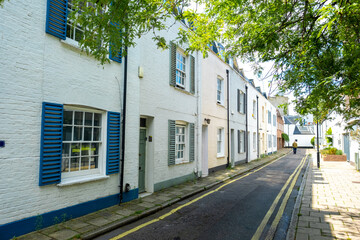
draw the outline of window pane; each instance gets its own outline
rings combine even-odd
[[[101,114],[95,113],[94,114],[94,126],[100,126],[101,122]]]
[[[63,120],[63,124],[72,124],[72,122],[73,112],[71,111],[64,111]]]
[[[90,148],[91,154],[92,155],[98,155],[99,153],[98,154],[99,148],[99,144],[97,143],[92,143],[91,146],[91,150]]]
[[[93,141],[100,141],[101,139],[100,133],[101,134],[100,128],[94,128],[94,136]]]
[[[82,139],[82,134],[83,128],[81,127],[74,127],[74,139],[72,140],[77,141],[83,140]]]
[[[70,167],[71,165],[70,171],[79,171],[79,159],[80,161],[79,157],[75,157],[77,158],[71,158],[71,162]]]
[[[83,112],[75,112],[75,119],[74,124],[77,125],[83,125]]]
[[[62,157],[69,157],[70,155],[70,145],[69,143],[65,143],[63,144],[62,153]]]
[[[92,122],[93,114],[91,113],[85,112],[85,125],[90,126],[92,126]]]
[[[82,157],[81,160],[81,170],[88,170],[89,168],[89,157]]]
[[[63,141],[71,141],[72,139],[71,140],[72,134],[72,126],[64,126],[63,129]]]
[[[84,130],[84,141],[91,141],[92,139],[92,128],[90,127],[85,127]]]
[[[91,157],[90,160],[90,167],[91,169],[98,168],[98,157]]]
[[[90,144],[88,143],[82,143],[81,148],[81,156],[88,156],[90,152]]]
[[[68,172],[69,170],[69,162],[70,158],[62,158],[62,172]]]
[[[71,156],[79,156],[80,154],[80,143],[75,143],[71,144]]]

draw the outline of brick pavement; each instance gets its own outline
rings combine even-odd
[[[297,222],[296,240],[322,240],[333,239],[360,240],[360,173],[353,168],[348,162],[320,162],[320,169],[317,168],[316,157],[316,152],[312,150],[307,151],[312,154],[310,164],[308,170],[299,212]]]
[[[160,210],[181,200],[212,187],[240,174],[244,173],[278,158],[288,153],[290,149],[283,149],[274,154],[270,155],[258,160],[251,161],[251,163],[239,165],[232,169],[224,169],[211,174],[207,177],[185,183],[171,187],[123,204],[119,206],[114,206],[74,219],[34,232],[15,238],[21,240],[25,239],[48,240],[85,239],[90,239],[98,234],[108,231],[127,224]]]

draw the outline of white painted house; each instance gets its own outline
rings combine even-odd
[[[64,219],[73,218],[119,203],[120,163],[120,127],[122,112],[123,76],[124,65],[120,55],[112,57],[111,63],[101,67],[96,60],[80,51],[77,44],[77,35],[70,33],[71,26],[67,24],[66,16],[58,12],[66,11],[66,0],[57,2],[55,11],[53,1],[45,1],[27,2],[14,0],[6,3],[0,10],[0,93],[0,139],[5,141],[5,147],[0,149],[0,174],[1,178],[0,193],[1,198],[0,215],[0,239],[10,238],[53,224],[55,218]],[[137,171],[138,164],[131,159],[137,159],[138,147],[129,140],[126,144],[124,182],[129,184],[128,190],[122,194],[123,202],[137,198],[137,191],[138,180],[136,175],[130,173]],[[137,135],[139,118],[138,111],[139,85],[137,80],[128,82],[128,102],[133,106],[127,110],[126,134],[130,140]],[[129,64],[128,72],[137,72],[137,66]],[[61,18],[61,24],[54,23],[54,18]]]
[[[152,192],[202,176],[198,160],[199,155],[201,130],[200,109],[200,73],[201,65],[198,54],[189,54],[185,53],[186,46],[181,46],[170,43],[170,49],[164,51],[157,49],[150,36],[145,36],[139,40],[137,47],[133,51],[134,63],[141,73],[139,83],[140,95],[139,116],[137,128],[139,129],[139,151],[139,192]],[[187,26],[182,22],[178,22],[169,30],[162,33],[169,43],[176,38],[178,28]]]

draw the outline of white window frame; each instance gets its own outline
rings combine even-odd
[[[76,40],[76,32],[78,31],[85,32],[81,29],[82,27],[78,25],[76,26],[74,26],[73,22],[67,16],[67,24],[66,31],[65,36],[66,34],[66,39],[61,41],[71,46],[76,48],[80,48],[79,42],[80,41]],[[72,10],[72,5],[71,0],[68,0],[67,9],[68,13],[69,13],[74,10]],[[73,35],[74,36],[68,36],[68,30],[69,28]],[[87,8],[90,5],[94,5],[93,3],[89,2],[84,2],[87,4]],[[103,12],[107,11],[107,7],[104,7],[102,11]],[[78,11],[77,15],[82,13]],[[98,14],[97,12],[96,14]],[[102,44],[101,42],[100,44]],[[96,3],[95,4],[96,6]]]
[[[268,117],[268,124],[272,125],[271,124],[272,120],[271,121],[272,115],[270,110],[268,110],[268,115],[267,113]]]
[[[224,139],[224,128],[217,128],[217,157],[223,157],[225,156],[224,149],[225,144]]]
[[[224,80],[220,77],[218,75],[217,80],[217,103],[223,105],[224,105]]]
[[[184,89],[186,88],[186,83],[187,77],[186,79],[187,61],[187,57],[184,52],[183,52],[179,49],[177,49],[176,52],[176,86],[177,86]],[[179,80],[181,81],[178,81]]]
[[[187,147],[188,143],[187,138],[188,138],[187,129],[187,124],[182,122],[181,123],[177,122],[176,121],[175,130],[175,164],[180,164],[189,162]],[[183,133],[178,133],[178,129],[183,129]],[[178,153],[179,153],[182,152],[182,157],[178,157]],[[182,146],[182,149],[180,149],[180,146]]]
[[[69,144],[76,143],[86,143],[90,142],[99,144],[98,155],[98,167],[93,169],[68,172],[61,172],[61,184],[78,179],[82,179],[84,177],[94,177],[105,176],[106,158],[105,153],[106,155],[106,133],[107,129],[106,122],[106,112],[91,108],[85,108],[72,106],[68,106],[64,105],[64,111],[69,111],[77,112],[85,112],[96,113],[101,114],[100,129],[100,141],[83,141],[85,140],[73,141],[74,131],[74,127],[72,130],[72,137],[71,141],[62,141],[62,144],[71,143]],[[73,115],[72,126],[74,126],[74,115]],[[84,117],[82,125],[84,128],[85,119]],[[84,129],[82,132],[82,140],[84,135]],[[63,124],[63,127],[71,125]],[[62,158],[62,169],[64,163]]]

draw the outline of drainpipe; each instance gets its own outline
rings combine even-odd
[[[246,139],[245,143],[246,149],[246,163],[250,162],[249,161],[249,150],[248,148],[249,144],[248,140],[249,142],[248,136],[249,138],[248,129],[248,87],[246,84],[245,89],[245,110],[246,126]]]
[[[259,97],[257,96],[256,95],[257,102],[256,100],[257,108],[256,112],[257,116],[256,115],[257,119],[257,137],[256,135],[257,139],[257,158],[261,157],[259,155],[260,148],[258,147],[260,147],[259,144],[260,140],[259,139],[259,115],[258,111],[259,113],[258,108],[259,110],[258,101]]]
[[[229,127],[229,116],[230,112],[229,99],[230,86],[229,85],[229,71],[227,68],[226,72],[227,78],[227,144],[227,162],[226,166],[227,168],[230,164],[230,160],[229,158],[230,152],[230,144]]]
[[[123,102],[123,112],[122,117],[123,115],[122,124],[122,129],[121,148],[121,158],[120,181],[120,198],[119,205],[120,205],[123,199],[124,171],[124,167],[125,143],[125,139],[126,119],[126,111],[127,83],[127,79],[128,59],[128,49],[129,48],[125,47],[125,54],[126,52],[124,59],[124,83]]]

